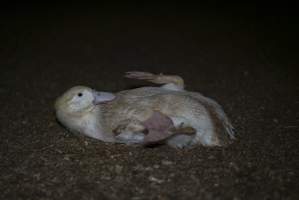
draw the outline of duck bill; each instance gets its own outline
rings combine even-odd
[[[93,90],[92,93],[93,93],[94,101],[93,99],[93,104],[96,105],[103,103],[109,102],[115,99],[115,95],[111,93],[107,92],[101,92]]]

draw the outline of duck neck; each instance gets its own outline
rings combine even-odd
[[[114,140],[113,134],[109,132],[105,129],[104,121],[102,115],[100,106],[97,106],[97,107],[87,114],[84,118],[84,122],[83,127],[84,125],[84,129],[83,133],[93,138],[101,140],[105,142],[113,142]]]

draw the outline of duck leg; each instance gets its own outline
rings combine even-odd
[[[133,144],[135,144],[142,143],[144,139],[146,131],[147,131],[145,127],[143,126],[139,120],[135,120],[130,119],[122,121],[119,125],[118,125],[116,129],[113,130],[113,132],[115,136],[116,141],[120,143]]]
[[[117,141],[128,144],[142,144],[146,146],[165,143],[167,140],[175,135],[183,135],[187,137],[192,137],[196,131],[191,127],[185,127],[181,126],[176,128],[173,123],[170,117],[167,116],[158,111],[154,111],[150,118],[142,122],[136,121],[131,121],[126,124],[126,122],[123,123],[123,125],[119,125],[115,131]]]
[[[144,80],[155,83],[159,84],[163,84],[162,88],[163,87],[168,89],[179,90],[183,90],[184,88],[184,81],[180,76],[174,75],[165,75],[161,73],[162,74],[154,74],[147,72],[134,71],[130,71],[126,73],[125,77],[133,79]]]
[[[157,111],[154,111],[150,118],[142,122],[137,120],[126,120],[120,123],[120,125],[113,131],[115,135],[116,140],[121,143],[132,144],[139,144],[148,145],[162,143],[168,138],[174,134],[176,134],[174,130],[175,128],[173,123],[171,119],[167,116]]]

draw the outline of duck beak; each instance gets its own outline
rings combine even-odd
[[[105,92],[100,92],[93,90],[92,93],[94,98],[93,103],[94,105],[98,105],[98,104],[107,102],[111,101],[115,99],[115,95],[111,93]]]

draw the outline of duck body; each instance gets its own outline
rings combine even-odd
[[[213,100],[197,92],[188,91],[184,89],[183,81],[180,77],[176,76],[154,75],[149,73],[133,72],[128,75],[129,78],[145,79],[152,82],[163,84],[161,87],[142,87],[118,92],[113,94],[114,98],[99,104],[94,105],[93,109],[75,120],[76,122],[71,122],[71,117],[65,116],[61,117],[57,114],[59,121],[67,127],[76,127],[71,129],[86,135],[92,137],[108,142],[117,142],[129,144],[143,144],[152,135],[158,138],[153,140],[162,140],[169,145],[178,148],[190,147],[199,144],[206,146],[222,146],[228,144],[235,138],[232,125],[220,105]],[[181,130],[190,127],[194,130],[194,134],[180,134],[180,131],[176,131],[176,134],[172,134],[170,130]],[[145,133],[146,129],[150,133],[148,137]],[[58,114],[60,109],[55,107]]]
[[[167,142],[170,145],[178,147],[183,147],[191,145],[200,144],[207,146],[219,146],[227,144],[234,137],[232,127],[228,119],[219,104],[213,100],[204,96],[199,93],[186,91],[187,90],[170,88],[163,86],[165,87],[143,87],[135,89],[122,91],[116,94],[115,100],[107,103],[102,106],[101,109],[104,124],[106,125],[107,131],[115,130],[122,122],[131,121],[135,123],[144,121],[150,118],[154,112],[159,112],[168,117],[172,120],[175,127],[191,127],[196,130],[196,134],[192,136],[182,135],[178,135],[169,139]]]

